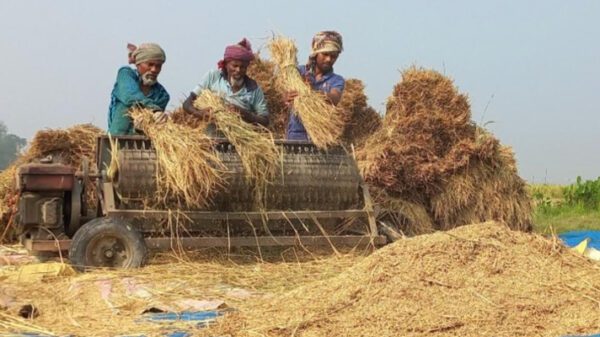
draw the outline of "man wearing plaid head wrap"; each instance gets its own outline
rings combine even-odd
[[[341,99],[342,94],[345,86],[345,81],[343,77],[333,72],[333,66],[343,49],[342,35],[334,31],[321,31],[313,37],[311,45],[311,51],[307,64],[297,67],[300,73],[313,90],[319,91],[324,93],[331,104],[337,105]],[[307,132],[302,122],[297,114],[292,111],[291,112],[286,133],[286,139],[297,140],[310,140]],[[295,91],[287,92],[284,98],[287,104],[293,109],[293,102],[298,93]]]
[[[223,94],[226,101],[232,109],[237,111],[245,122],[267,126],[269,122],[266,101],[263,91],[254,80],[247,76],[246,72],[250,62],[255,58],[251,48],[250,42],[245,38],[236,44],[225,47],[224,57],[218,63],[218,69],[210,71],[196,87],[192,91],[183,104],[183,108],[186,112],[204,119],[210,119],[212,111],[208,110],[201,110],[194,107],[193,103],[199,94],[204,90],[209,90],[218,93]],[[211,122],[208,126],[206,132],[212,136],[222,136]]]
[[[137,47],[131,44],[127,45],[129,62],[135,65],[135,69],[128,66],[121,67],[118,72],[116,82],[112,90],[108,118],[108,132],[113,135],[137,134],[137,130],[128,112],[131,107],[136,106],[144,107],[154,111],[153,116],[156,122],[166,122],[167,116],[164,112],[170,98],[165,88],[156,80],[166,59],[164,51],[158,44],[150,43],[145,43]]]

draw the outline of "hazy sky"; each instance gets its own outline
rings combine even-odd
[[[343,34],[345,50],[335,67],[336,72],[346,77],[364,80],[371,106],[383,112],[385,100],[400,79],[400,71],[412,65],[434,68],[453,78],[461,91],[469,94],[474,120],[479,123],[494,121],[487,126],[502,142],[515,148],[521,176],[531,182],[571,183],[577,175],[590,179],[600,176],[600,105],[597,100],[600,87],[600,1],[345,1],[108,1],[62,1],[0,0],[0,120],[5,122],[10,132],[28,138],[41,128],[64,128],[74,124],[90,122],[105,129],[110,94],[118,67],[127,63],[125,43],[158,42],[166,50],[167,60],[159,79],[171,94],[170,108],[178,105],[206,72],[215,67],[226,46],[248,37],[256,50],[275,32],[294,38],[299,48],[299,60],[306,59],[312,34],[320,30],[336,30]]]

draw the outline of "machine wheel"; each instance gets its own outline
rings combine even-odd
[[[141,233],[126,222],[110,218],[95,218],[84,225],[74,234],[69,253],[69,257],[73,266],[83,272],[86,268],[95,267],[124,268],[132,268],[141,267],[145,262],[147,254],[147,248]]]

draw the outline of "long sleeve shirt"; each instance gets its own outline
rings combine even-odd
[[[108,116],[108,132],[112,135],[121,135],[136,134],[132,120],[127,111],[136,104],[153,110],[165,110],[170,97],[164,87],[159,82],[152,86],[148,95],[145,95],[140,88],[140,77],[137,71],[125,65],[118,70],[117,78],[111,94],[111,99]]]

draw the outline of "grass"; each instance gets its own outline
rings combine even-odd
[[[534,223],[534,231],[546,234],[552,232],[559,233],[576,230],[600,230],[600,208],[597,202],[593,201],[597,193],[596,189],[600,180],[582,182],[579,177],[576,183],[568,186],[540,184],[538,185],[529,185],[529,189],[535,204],[534,215],[533,219]]]
[[[534,213],[534,231],[545,234],[552,232],[560,233],[576,230],[582,230],[586,229],[591,230],[600,230],[600,210],[591,210],[580,207],[567,207],[558,207],[548,211],[541,211],[537,208]]]

